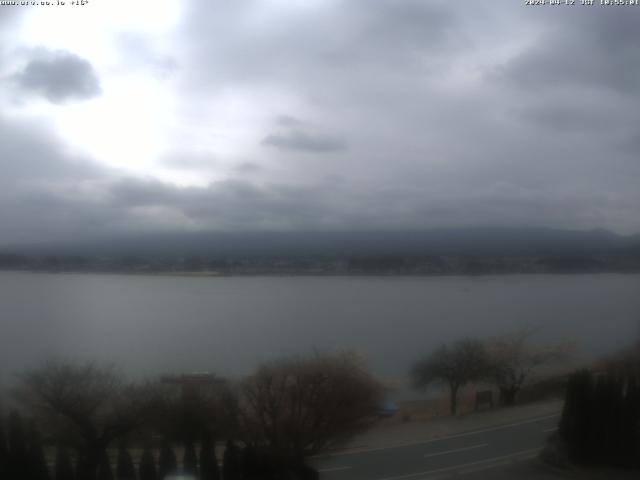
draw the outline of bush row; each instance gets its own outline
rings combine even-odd
[[[127,448],[123,444],[118,448],[115,465],[105,449],[102,453],[96,475],[86,471],[86,460],[82,450],[59,446],[55,448],[55,456],[48,462],[43,444],[32,422],[25,428],[25,423],[18,413],[12,412],[5,423],[0,417],[0,479],[41,480],[161,480],[179,472],[203,480],[310,479],[317,479],[317,473],[301,461],[299,465],[286,464],[278,461],[276,456],[266,450],[248,446],[241,448],[231,441],[225,445],[222,468],[218,464],[214,443],[208,435],[204,437],[198,447],[191,441],[185,444],[181,463],[179,462],[171,442],[164,441],[159,449],[145,447],[136,462]]]
[[[640,383],[638,375],[609,373],[596,375],[585,369],[570,376],[567,387],[565,404],[559,428],[559,435],[566,445],[569,460],[578,464],[598,466],[617,466],[636,467],[640,466]]]

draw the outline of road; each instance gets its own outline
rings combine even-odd
[[[320,472],[320,480],[416,480],[441,478],[456,474],[471,473],[531,458],[537,455],[543,446],[546,438],[556,429],[560,414],[554,414],[522,420],[514,423],[466,432],[414,444],[384,448],[378,448],[348,453],[338,453],[317,460],[316,465]]]

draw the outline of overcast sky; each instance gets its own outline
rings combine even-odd
[[[579,229],[606,228],[622,233],[640,232],[640,7],[524,6],[524,1],[352,0],[91,0],[82,6],[0,6],[0,243],[18,243],[157,231],[328,230],[530,225]]]

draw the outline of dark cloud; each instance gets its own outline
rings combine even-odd
[[[568,134],[584,134],[588,132],[592,135],[605,136],[610,135],[613,127],[616,126],[621,131],[634,124],[633,118],[636,114],[636,105],[623,98],[603,94],[596,97],[574,93],[566,92],[560,95],[551,95],[547,101],[530,101],[514,110],[514,114],[521,119],[549,132]]]
[[[631,60],[640,47],[640,31],[637,27],[638,23],[637,13],[626,9],[596,8],[576,11],[570,20],[565,15],[557,18],[550,17],[548,26],[541,31],[538,38],[529,48],[506,64],[502,73],[507,80],[523,88],[538,90],[545,90],[563,88],[601,88],[614,90],[624,94],[637,94],[637,87],[640,82],[640,63]]]
[[[74,54],[67,52],[39,52],[36,58],[30,60],[22,71],[14,76],[16,83],[24,90],[33,92],[43,96],[51,102],[56,103],[62,103],[69,100],[86,99],[98,96],[101,92],[100,82],[91,64],[86,60]]]
[[[302,127],[306,124],[299,119],[292,116],[286,115],[281,115],[276,118],[276,124],[283,127],[289,127],[294,128],[298,127]]]
[[[2,184],[5,190],[13,186],[17,186],[23,182],[71,180],[78,181],[95,176],[106,170],[99,166],[89,158],[63,153],[65,148],[55,136],[53,132],[38,121],[11,120],[0,114],[0,145],[2,145],[2,155],[0,155],[0,167],[2,171]]]
[[[155,180],[143,180],[131,178],[125,178],[112,183],[107,186],[109,196],[115,204],[131,207],[140,206],[152,206],[171,205],[176,199],[177,188],[173,188],[169,185]]]
[[[333,135],[323,134],[320,129],[310,123],[289,115],[280,115],[275,118],[275,125],[280,127],[279,131],[269,135],[264,138],[261,143],[264,146],[274,147],[280,150],[285,151],[316,153],[316,154],[341,152],[347,150],[347,142],[343,138]]]
[[[379,83],[400,69],[416,72],[439,67],[441,58],[467,45],[465,33],[456,22],[456,13],[443,2],[402,1],[386,0],[377,2],[374,6],[366,0],[293,5],[266,10],[257,2],[227,2],[198,0],[190,3],[185,16],[184,34],[188,41],[188,54],[198,57],[198,68],[190,72],[192,81],[200,88],[216,90],[231,83],[235,86],[265,84],[318,95],[323,90],[322,83],[330,91],[339,83],[348,88],[357,79],[354,86],[362,86],[369,82]],[[268,23],[251,24],[258,15],[272,14]]]
[[[241,162],[234,167],[235,171],[240,174],[251,174],[258,173],[264,170],[259,164],[252,162]]]
[[[293,130],[289,132],[281,134],[273,134],[263,138],[262,145],[271,146],[286,151],[296,151],[312,153],[331,153],[345,151],[347,147],[346,141],[338,137],[309,134],[299,130]]]
[[[0,142],[2,149],[0,164],[3,173],[0,182],[0,223],[11,227],[3,229],[0,239],[1,243],[29,243],[57,239],[69,239],[75,235],[81,236],[95,232],[97,224],[108,225],[106,219],[118,215],[118,212],[103,206],[97,186],[111,177],[113,172],[98,165],[88,158],[70,154],[51,131],[34,121],[12,120],[0,115]]]
[[[413,0],[399,2],[392,0],[379,1],[374,8],[370,8],[370,2],[358,0],[351,7],[351,12],[359,27],[359,42],[352,44],[354,51],[365,52],[382,60],[391,58],[417,61],[416,56],[427,54],[437,54],[445,46],[464,46],[464,37],[457,34],[455,11],[440,4]],[[360,54],[351,56],[358,58]]]
[[[282,182],[258,182],[236,179],[215,182],[205,187],[179,187],[152,179],[104,178],[88,182],[88,188],[48,189],[40,188],[22,196],[22,211],[34,216],[40,223],[51,226],[53,218],[77,235],[165,229],[174,230],[184,229],[228,231],[237,230],[292,230],[394,228],[477,226],[484,225],[542,225],[566,228],[581,228],[593,224],[605,224],[613,218],[631,215],[634,210],[633,204],[622,198],[616,199],[607,193],[567,192],[564,197],[549,193],[554,190],[528,189],[512,184],[498,183],[478,185],[424,185],[421,189],[397,184],[364,191],[355,189],[353,183],[324,179],[303,184]],[[640,194],[636,194],[635,201],[640,200]]]

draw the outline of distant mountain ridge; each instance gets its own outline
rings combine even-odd
[[[640,235],[621,235],[602,229],[581,231],[531,227],[527,228],[479,227],[423,230],[302,232],[177,233],[162,233],[126,236],[99,240],[0,247],[0,252],[30,255],[134,256],[196,256],[219,257],[242,256],[290,256],[396,255],[405,256],[417,255],[478,254],[492,255],[571,254],[584,254],[631,251],[640,250]]]

